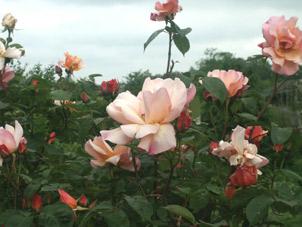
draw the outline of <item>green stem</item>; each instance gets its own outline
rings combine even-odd
[[[140,178],[138,172],[135,153],[133,150],[134,149],[131,149],[132,161],[134,167],[136,182],[143,196],[147,196],[146,195],[141,184],[140,183]]]
[[[169,39],[168,54],[167,66],[166,71],[166,77],[168,77],[170,70],[171,57],[172,41],[172,32],[168,32],[169,34]]]
[[[229,107],[230,99],[229,97],[226,101],[225,110],[225,115],[224,126],[222,136],[222,138],[224,138],[227,131],[229,118]]]

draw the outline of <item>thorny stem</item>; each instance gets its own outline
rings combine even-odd
[[[146,195],[141,184],[140,185],[140,180],[137,167],[136,158],[135,154],[133,150],[134,149],[131,149],[132,161],[134,168],[136,180],[136,184],[137,183],[140,190],[143,196],[147,196]]]
[[[257,117],[257,121],[258,120],[262,117],[269,105],[269,103],[270,105],[272,101],[276,94],[278,89],[280,86],[278,88],[277,84],[278,80],[278,76],[279,75],[275,74],[275,78],[274,82],[273,89],[272,93],[270,97],[265,104],[262,109],[259,113]]]
[[[172,66],[170,71],[171,56],[172,40],[172,32],[169,31],[168,34],[169,32],[169,39],[168,54],[167,66],[166,71],[166,77],[168,76],[173,69]]]
[[[224,138],[227,130],[229,117],[229,107],[230,99],[229,97],[226,101],[225,110],[225,114],[224,127],[223,129],[222,138]]]

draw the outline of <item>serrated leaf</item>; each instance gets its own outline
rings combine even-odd
[[[291,128],[282,128],[273,126],[271,130],[271,138],[273,143],[276,144],[283,144],[288,141],[293,131],[293,129]]]
[[[129,197],[131,196],[126,196],[125,199],[130,207],[141,217],[143,221],[150,221],[153,214],[153,209],[152,205],[147,199],[142,196],[135,196]]]
[[[246,208],[246,215],[248,220],[251,225],[254,225],[258,223],[262,220],[267,216],[268,207],[273,203],[273,198],[267,195],[261,195],[252,199],[248,204]]]
[[[197,223],[196,222],[195,218],[191,212],[186,208],[179,205],[167,205],[169,206],[165,206],[164,208],[169,211],[169,212],[178,216],[181,216],[188,221],[193,224]]]
[[[161,29],[159,30],[158,30],[152,33],[150,37],[148,39],[144,44],[144,51],[150,43],[161,33],[166,29]]]
[[[179,34],[174,34],[173,36],[173,40],[178,50],[184,55],[189,51],[190,47],[190,43],[187,37],[183,35]]]
[[[217,98],[223,103],[227,97],[228,95],[227,89],[226,88],[224,84],[220,79],[211,77],[206,77],[201,81],[204,83],[202,83],[207,91],[211,93],[210,94]]]

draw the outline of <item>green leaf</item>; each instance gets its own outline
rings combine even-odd
[[[55,90],[50,93],[52,94],[50,94],[52,99],[57,100],[69,100],[71,98],[72,94],[70,92],[62,90]]]
[[[179,205],[170,205],[163,207],[169,211],[169,212],[178,216],[181,216],[188,221],[193,224],[197,223],[196,222],[195,218],[191,212],[186,208]]]
[[[181,28],[179,33],[184,36],[185,36],[191,32],[192,30],[192,28],[188,27],[189,28],[182,29]]]
[[[227,97],[228,95],[228,93],[224,84],[220,79],[211,77],[205,77],[202,81],[205,88],[210,94],[217,98],[223,103]]]
[[[126,196],[125,199],[130,207],[140,216],[143,221],[150,221],[153,214],[153,209],[152,205],[147,199],[142,196],[137,196],[129,197],[131,196]]]
[[[246,215],[250,225],[254,225],[258,223],[262,220],[267,216],[269,206],[273,203],[273,199],[270,196],[266,195],[261,195],[252,199],[248,204],[246,208]]]
[[[249,113],[238,113],[237,115],[242,118],[252,121],[257,121],[257,117]]]
[[[10,105],[1,101],[0,102],[0,110],[1,110],[6,108]]]
[[[74,216],[73,211],[69,207],[64,204],[58,203],[50,205],[44,207],[39,217],[39,223],[41,226],[50,227],[72,227],[73,225]]]
[[[150,43],[161,33],[166,29],[161,29],[159,30],[158,30],[151,34],[151,35],[148,39],[144,44],[144,51]]]
[[[105,213],[101,216],[104,216],[105,220],[106,224],[107,222],[108,227],[115,227],[119,226],[128,227],[130,226],[129,220],[127,216],[123,210],[114,210],[114,211],[106,213]]]
[[[23,49],[23,46],[21,44],[15,43],[14,44],[10,44],[9,47],[14,47],[18,49]]]
[[[176,46],[180,52],[184,55],[189,51],[190,47],[190,43],[187,37],[183,35],[179,34],[174,34],[173,36],[173,40]]]
[[[292,128],[282,128],[274,126],[273,126],[271,130],[271,138],[273,143],[276,144],[284,144],[290,137],[293,131]]]
[[[15,227],[32,227],[33,225],[33,217],[29,212],[25,212],[13,210],[8,210],[5,212],[0,214],[0,224],[3,224],[0,226]]]
[[[299,175],[299,174],[288,169],[280,169],[279,172],[285,176],[291,179],[295,179],[294,180],[302,182],[302,176]]]

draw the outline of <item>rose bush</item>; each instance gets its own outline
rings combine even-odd
[[[89,75],[84,79],[77,79],[77,72],[83,67],[84,61],[67,53],[65,60],[57,65],[44,68],[39,65],[27,70],[13,60],[22,56],[25,52],[21,45],[14,45],[11,35],[16,25],[16,19],[9,16],[3,19],[6,37],[0,41],[2,62],[0,74],[1,83],[0,110],[1,115],[0,142],[0,196],[0,226],[193,226],[297,226],[301,225],[302,195],[302,165],[301,72],[297,70],[301,57],[300,39],[295,17],[286,22],[285,17],[274,17],[264,24],[263,32],[266,42],[261,44],[264,56],[253,56],[246,59],[236,58],[231,54],[208,50],[205,56],[195,68],[183,73],[173,71],[175,61],[172,54],[172,42],[184,54],[190,49],[187,34],[192,30],[179,28],[174,21],[174,17],[181,9],[179,2],[170,0],[165,3],[156,3],[156,10],[166,23],[166,27],[155,34],[145,43],[145,47],[161,32],[165,31],[169,34],[167,67],[163,75],[154,76],[147,72],[136,72],[119,81],[114,79],[100,83],[94,79],[100,74]],[[278,74],[293,75],[290,79]],[[265,60],[270,57],[273,64]]]

